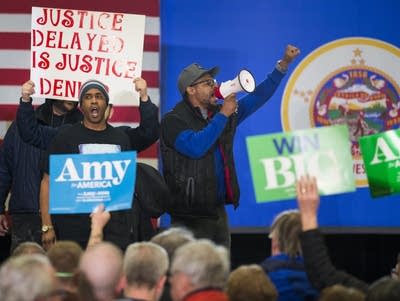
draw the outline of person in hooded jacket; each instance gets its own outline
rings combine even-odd
[[[13,122],[7,131],[0,149],[0,236],[11,233],[11,251],[22,242],[31,241],[41,244],[41,222],[39,210],[39,192],[42,175],[40,171],[40,160],[43,151],[23,141],[17,127],[16,122]],[[46,99],[46,101],[35,110],[35,117],[40,124],[50,126],[55,128],[67,124],[73,124],[82,121],[82,114],[77,107],[78,102],[52,99]],[[7,197],[10,192],[9,206],[8,210],[10,219],[5,216],[5,208]]]

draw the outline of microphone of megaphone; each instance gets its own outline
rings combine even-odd
[[[227,96],[232,93],[236,93],[242,91],[248,92],[249,93],[255,90],[256,85],[254,77],[251,72],[243,68],[236,77],[235,79],[226,81],[221,83],[220,85],[215,87],[214,92],[216,97],[223,100]]]

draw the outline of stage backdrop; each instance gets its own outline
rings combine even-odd
[[[162,115],[170,109],[181,99],[176,86],[178,74],[188,63],[197,62],[206,67],[218,66],[222,69],[217,78],[220,82],[234,78],[241,68],[248,68],[260,83],[281,57],[287,44],[293,44],[301,48],[301,54],[290,67],[287,75],[269,102],[239,126],[235,142],[235,156],[241,191],[240,207],[235,211],[229,208],[230,223],[233,231],[264,231],[276,214],[285,209],[296,208],[295,200],[256,203],[246,146],[246,137],[250,136],[343,123],[348,124],[353,161],[353,168],[357,184],[357,192],[322,197],[319,216],[321,226],[337,231],[396,231],[400,223],[400,195],[374,199],[370,197],[359,149],[358,140],[360,136],[398,127],[400,120],[399,115],[400,55],[400,34],[397,13],[400,9],[400,2],[393,0],[376,1],[364,0],[347,1],[343,0],[331,1],[272,0],[266,1],[213,0],[193,1],[166,0],[161,2],[161,69]]]

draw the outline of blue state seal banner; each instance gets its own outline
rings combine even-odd
[[[107,211],[112,211],[128,209],[132,207],[136,172],[136,161],[137,153],[132,151],[108,154],[76,154],[54,155],[50,155],[50,181],[49,204],[49,212],[52,214],[65,214],[90,213],[100,204],[104,204]]]

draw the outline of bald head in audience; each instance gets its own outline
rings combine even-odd
[[[83,254],[80,261],[79,268],[86,276],[93,287],[96,296],[99,301],[107,301],[112,300],[121,293],[123,286],[122,272],[123,260],[123,255],[121,250],[110,242],[101,242],[86,250]]]

